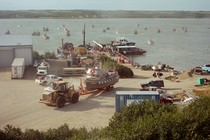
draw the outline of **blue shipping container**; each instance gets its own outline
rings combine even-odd
[[[122,107],[126,105],[127,106],[132,103],[135,102],[141,102],[145,100],[153,100],[159,102],[160,102],[160,96],[158,91],[118,91],[117,90],[115,99],[116,107],[116,111],[120,111]]]

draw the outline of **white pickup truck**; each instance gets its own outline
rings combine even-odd
[[[39,77],[35,79],[35,83],[37,83],[44,86],[48,85],[53,82],[60,81],[64,80],[63,79],[62,77],[59,77],[55,75],[46,75],[45,78],[42,78],[41,76],[41,79],[39,75]]]
[[[44,65],[41,65],[37,67],[37,76],[44,76],[48,74],[48,67]]]
[[[207,72],[210,73],[210,64],[205,65],[201,66],[202,70]]]

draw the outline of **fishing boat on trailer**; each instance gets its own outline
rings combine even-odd
[[[86,90],[93,90],[105,88],[108,89],[112,89],[114,84],[115,85],[118,81],[119,83],[119,76],[117,72],[113,70],[111,70],[107,72],[103,70],[96,67],[97,68],[88,69],[87,74],[85,81],[84,81],[86,86]]]

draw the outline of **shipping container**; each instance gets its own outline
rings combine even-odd
[[[205,84],[204,83],[204,78],[198,78],[197,81],[199,85]]]
[[[160,102],[160,96],[158,91],[117,91],[116,94],[115,99],[116,107],[116,111],[118,112],[120,111],[122,107],[127,106],[134,102],[138,103],[147,100],[145,101],[153,100],[159,102]]]
[[[12,64],[11,69],[11,78],[14,79],[22,79],[24,75],[25,67],[25,59],[23,58],[15,58]]]
[[[80,54],[86,54],[86,50],[87,51],[85,47],[75,47],[74,50],[75,53]]]

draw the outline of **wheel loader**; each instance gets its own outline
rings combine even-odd
[[[49,87],[45,88],[45,89],[42,95],[42,99],[40,99],[40,102],[46,104],[46,105],[55,106],[59,108],[63,108],[66,103],[77,103],[79,99],[79,92],[78,92],[75,90],[73,85],[69,86],[67,81],[57,81],[57,82],[53,82]]]

